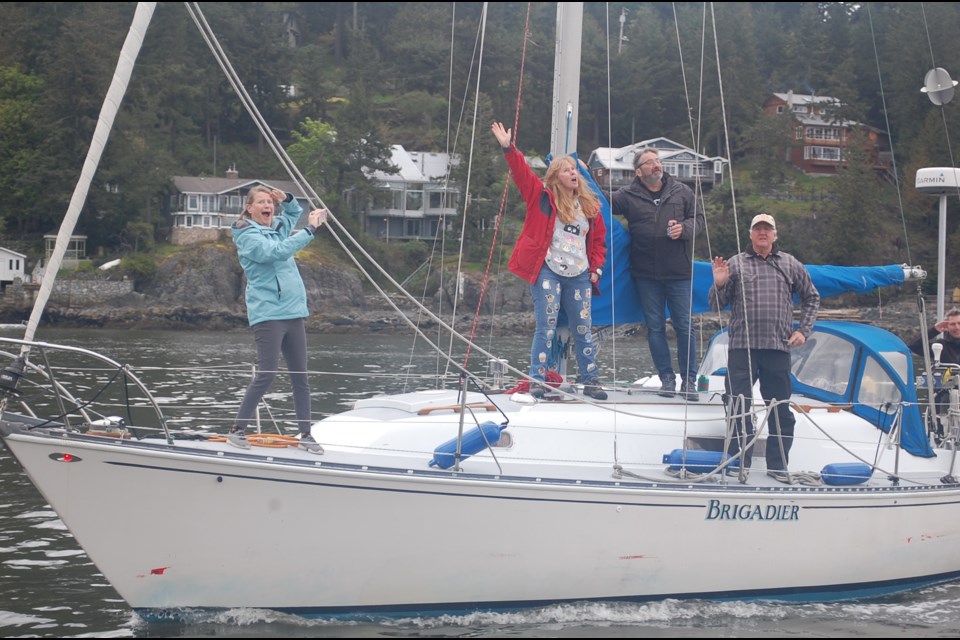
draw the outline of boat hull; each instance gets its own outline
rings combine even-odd
[[[545,478],[478,475],[433,470],[339,465],[306,455],[292,458],[227,451],[205,445],[102,442],[100,438],[24,432],[6,425],[5,442],[95,564],[128,603],[137,610],[252,607],[290,611],[307,615],[428,612],[510,608],[576,600],[648,600],[666,598],[767,598],[813,600],[872,595],[954,578],[960,573],[960,559],[955,552],[960,536],[960,489],[955,487],[895,488],[890,487],[784,488],[616,482],[580,482]]]

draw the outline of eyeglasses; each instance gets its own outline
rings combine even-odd
[[[640,163],[636,168],[639,169],[639,168],[652,163],[655,163],[659,165],[663,165],[660,159],[658,158],[652,158],[647,160]]]

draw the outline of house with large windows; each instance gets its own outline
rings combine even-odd
[[[855,130],[861,134],[867,146],[867,152],[875,170],[887,172],[892,171],[892,156],[887,135],[883,131],[862,123],[843,119],[836,114],[841,104],[835,97],[788,93],[773,93],[763,104],[763,112],[769,115],[789,114],[792,118],[791,133],[793,143],[787,152],[787,158],[793,165],[809,174],[836,174],[845,162],[846,151],[853,139],[852,135]]]
[[[254,179],[240,179],[235,167],[231,167],[224,177],[197,177],[173,176],[174,193],[170,196],[169,207],[172,225],[170,240],[172,244],[184,245],[228,239],[232,224],[240,218],[248,192],[254,187],[261,186],[293,194],[305,211],[296,227],[304,227],[310,205],[306,196],[295,182],[282,180]]]
[[[372,196],[361,197],[351,190],[344,194],[344,202],[357,216],[366,232],[385,241],[400,240],[431,239],[435,237],[441,225],[448,225],[458,213],[460,202],[460,189],[449,184],[449,174],[458,161],[457,156],[441,152],[426,152],[408,151],[398,144],[391,147],[391,163],[397,170],[396,174],[377,171],[370,174],[377,187]]]
[[[603,189],[610,187],[615,190],[632,182],[636,174],[633,163],[636,155],[649,147],[657,149],[665,172],[692,187],[698,180],[703,187],[710,189],[714,184],[722,184],[725,168],[730,162],[721,156],[709,157],[663,136],[618,148],[599,147],[590,154],[587,164],[592,176]]]

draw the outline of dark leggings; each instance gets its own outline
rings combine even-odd
[[[307,373],[307,357],[305,323],[301,317],[297,319],[265,321],[252,326],[257,352],[257,366],[255,375],[244,396],[237,415],[236,428],[242,432],[254,417],[255,410],[262,397],[270,388],[276,376],[281,352],[286,363],[292,382],[295,408],[299,429],[303,433],[309,433],[311,425],[311,397]]]

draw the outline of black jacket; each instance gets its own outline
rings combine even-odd
[[[960,364],[960,341],[955,340],[946,334],[941,338],[933,340],[939,333],[934,326],[928,329],[928,338],[929,344],[939,343],[943,345],[940,361],[945,364]],[[922,335],[908,345],[911,351],[917,355],[923,358],[923,342]],[[931,352],[931,364],[933,361],[933,357]]]
[[[696,201],[694,192],[686,185],[665,173],[661,190],[654,195],[643,185],[638,177],[630,184],[615,191],[612,200],[612,214],[625,217],[631,237],[631,270],[634,276],[663,280],[688,279],[692,277],[693,239],[705,226],[704,214]],[[669,220],[676,220],[684,227],[681,237],[675,241],[667,236],[667,224]]]

